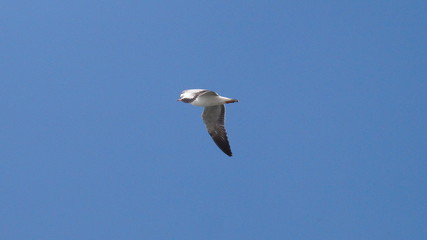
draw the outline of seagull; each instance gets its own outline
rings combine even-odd
[[[224,127],[225,112],[225,108],[224,104],[238,102],[238,100],[221,96],[215,92],[209,90],[201,89],[191,89],[182,91],[179,101],[186,103],[190,103],[195,106],[201,106],[205,108],[202,114],[202,118],[210,135],[218,147],[228,156],[232,156],[232,154],[227,135],[226,131]]]

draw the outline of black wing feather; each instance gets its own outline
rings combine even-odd
[[[232,156],[232,154],[227,135],[227,133],[224,127],[225,109],[225,105],[214,106],[206,107],[202,115],[205,124],[210,135],[216,144],[223,152],[229,156]]]

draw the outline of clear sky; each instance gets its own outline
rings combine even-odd
[[[427,18],[425,1],[72,1],[6,1],[0,3],[0,239],[21,240],[168,239],[255,239],[359,239],[416,240],[427,239]],[[226,126],[234,156],[230,158],[217,148],[207,133],[200,116],[203,109],[176,101],[183,89],[206,88],[240,101],[227,106]]]

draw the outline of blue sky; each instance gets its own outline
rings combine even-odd
[[[3,1],[1,5],[0,74],[0,134],[0,239],[7,239],[262,239],[427,239],[427,201],[427,96],[426,66],[427,60],[426,3],[421,1],[82,1]],[[229,158],[218,149],[208,135],[200,117],[202,108],[176,102],[181,91],[190,88],[206,88],[240,101],[227,106],[226,126],[234,156]]]

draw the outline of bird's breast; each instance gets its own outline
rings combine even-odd
[[[191,104],[195,106],[203,106],[203,107],[220,105],[224,104],[224,100],[223,99],[218,97],[219,96],[210,96],[206,97],[204,96],[200,96],[196,98]]]

